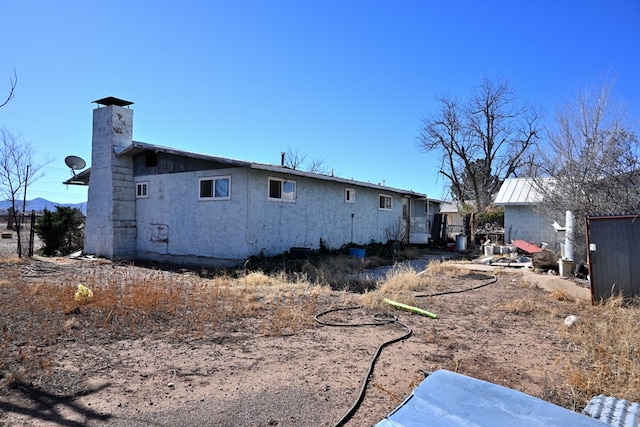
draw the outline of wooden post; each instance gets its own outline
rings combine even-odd
[[[30,231],[29,246],[28,253],[28,257],[33,257],[34,251],[35,224],[36,216],[34,209],[31,213]]]

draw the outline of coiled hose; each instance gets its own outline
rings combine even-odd
[[[314,318],[318,323],[325,326],[344,327],[379,326],[392,323],[396,323],[404,327],[407,332],[400,337],[389,340],[379,345],[370,363],[367,373],[363,380],[356,400],[349,410],[345,414],[333,427],[342,427],[355,413],[363,401],[365,396],[366,389],[371,379],[375,364],[380,355],[383,348],[391,344],[409,338],[413,332],[409,326],[398,320],[397,316],[384,317],[379,314],[373,315],[374,322],[350,324],[327,322],[319,319],[322,317],[333,312],[360,309],[362,306],[353,306],[349,307],[345,307],[329,309],[315,315]],[[423,297],[430,297],[461,293],[478,289],[497,282],[497,277],[495,274],[491,280],[472,287],[459,290],[446,291],[429,294],[421,294],[415,295],[416,298]]]
[[[412,334],[412,329],[404,323],[398,320],[397,315],[385,316],[378,314],[372,316],[375,322],[369,322],[353,324],[349,324],[326,322],[319,318],[333,312],[359,309],[362,306],[354,306],[350,307],[345,307],[330,309],[319,313],[314,316],[315,320],[320,324],[325,326],[342,327],[380,326],[393,323],[401,325],[406,331],[405,335],[386,341],[379,345],[369,365],[368,371],[362,382],[356,401],[346,413],[334,426],[341,427],[350,419],[357,410],[364,399],[367,386],[371,379],[375,364],[380,355],[383,348],[389,345],[409,338]]]

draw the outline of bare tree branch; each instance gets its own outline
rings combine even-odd
[[[295,170],[299,168],[305,161],[307,157],[307,154],[301,154],[295,149],[289,148],[285,154],[284,161],[284,166],[288,167]]]
[[[463,202],[472,201],[476,203],[478,211],[484,210],[491,202],[503,180],[516,174],[526,166],[529,158],[527,154],[539,139],[537,126],[541,116],[531,105],[518,102],[512,87],[506,80],[491,81],[485,77],[466,102],[447,96],[442,96],[437,99],[441,105],[441,110],[423,119],[423,125],[419,138],[419,146],[423,151],[439,153],[442,163],[441,174],[450,181],[453,196]]]
[[[628,123],[626,106],[615,103],[612,95],[613,83],[605,82],[599,90],[584,90],[576,94],[574,99],[557,110],[555,126],[548,131],[548,144],[539,150],[535,175],[549,179],[537,179],[536,187],[544,199],[538,209],[540,213],[552,221],[563,217],[566,210],[572,211],[577,221],[583,221],[586,216],[595,214],[634,213],[640,212],[640,143],[636,133]],[[576,249],[586,255],[584,227],[576,227],[574,236]]]
[[[0,104],[0,108],[1,108],[8,104],[9,101],[13,98],[15,94],[15,90],[17,83],[17,74],[15,70],[14,69],[14,73],[13,77],[10,77],[10,90],[8,95],[6,99],[3,103]]]
[[[315,158],[308,162],[307,161],[308,153],[302,154],[295,149],[289,148],[287,152],[284,155],[284,166],[288,167],[295,170],[303,170],[314,173],[326,174],[327,172],[324,159],[319,158]]]
[[[20,199],[20,195],[24,195],[28,186],[43,175],[42,171],[44,164],[33,164],[33,150],[30,142],[24,140],[19,136],[14,135],[6,129],[0,129],[0,196],[11,202],[13,216],[13,220],[17,227],[16,229],[18,241],[17,254],[22,257],[20,225],[18,217],[18,203]]]

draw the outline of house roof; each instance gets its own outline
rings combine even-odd
[[[427,198],[425,194],[407,190],[343,178],[325,174],[316,173],[294,169],[285,166],[264,164],[214,156],[200,153],[189,152],[168,147],[145,143],[143,142],[134,141],[128,146],[123,148],[116,153],[117,156],[133,156],[148,151],[160,152],[197,159],[212,161],[222,164],[226,164],[233,167],[242,167],[310,178],[356,186],[378,189],[378,190],[398,193],[416,198]],[[90,176],[90,168],[88,168],[62,183],[68,185],[88,185]]]
[[[542,201],[542,195],[536,188],[535,180],[532,178],[509,178],[504,181],[494,201],[494,205],[529,205],[538,203]]]
[[[460,209],[460,206],[461,202],[457,200],[453,200],[455,201],[442,202],[440,209],[441,214],[442,213],[459,213]],[[472,206],[475,206],[475,201],[468,201],[464,203]]]

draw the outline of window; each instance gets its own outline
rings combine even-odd
[[[296,198],[296,182],[294,181],[278,178],[268,177],[268,200],[274,200],[290,202],[295,202]]]
[[[355,203],[355,190],[351,188],[346,188],[345,191],[345,202],[350,203]]]
[[[231,182],[231,177],[227,176],[222,176],[213,178],[211,177],[199,178],[199,200],[230,200]]]
[[[148,182],[139,182],[137,183],[136,184],[136,198],[148,198]]]
[[[157,165],[157,153],[155,152],[147,152],[145,155],[145,167],[156,167]]]
[[[392,210],[392,197],[388,195],[380,194],[379,197],[379,210]]]

